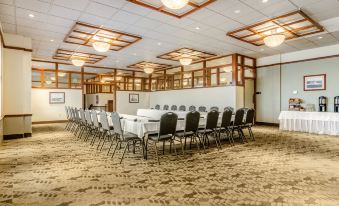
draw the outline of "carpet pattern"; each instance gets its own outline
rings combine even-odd
[[[143,160],[140,152],[127,154],[123,164],[119,164],[120,151],[114,159],[106,156],[107,148],[100,152],[83,141],[77,141],[73,135],[63,130],[64,124],[55,124],[51,125],[35,125],[33,129],[33,137],[24,139],[5,141],[0,148],[0,206],[12,205],[81,206],[89,205],[93,206],[110,205],[203,205],[296,205],[339,205],[339,138],[300,133],[282,132],[273,127],[254,127],[254,133],[257,139],[244,144],[238,143],[232,147],[224,143],[222,150],[217,150],[215,146],[208,150],[205,154],[201,154],[194,149],[184,156],[169,154],[161,155],[161,166],[158,165],[152,153],[147,161]]]

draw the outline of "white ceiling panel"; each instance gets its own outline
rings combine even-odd
[[[129,65],[144,60],[153,61],[161,63],[178,64],[172,61],[157,59],[156,56],[183,47],[189,47],[217,54],[227,54],[237,52],[256,57],[264,56],[339,43],[339,33],[332,21],[330,30],[323,33],[288,41],[276,48],[269,48],[265,46],[259,47],[236,40],[227,36],[227,32],[289,12],[297,10],[299,7],[317,21],[328,22],[335,17],[339,17],[339,2],[335,0],[269,0],[265,3],[260,0],[218,0],[204,8],[181,19],[169,16],[159,12],[142,7],[124,0],[0,0],[0,20],[5,32],[19,34],[33,38],[33,57],[51,60],[56,49],[60,48],[91,53],[98,53],[91,47],[86,47],[72,44],[64,43],[63,40],[76,21],[81,21],[141,36],[142,40],[118,52],[110,51],[104,54],[108,58],[96,64],[99,65],[124,68]],[[32,13],[34,17],[28,17]]]

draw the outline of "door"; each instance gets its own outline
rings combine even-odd
[[[114,110],[114,101],[112,100],[108,100],[107,107],[107,112],[113,112]]]
[[[254,104],[255,96],[255,80],[251,79],[245,79],[244,98],[244,104],[245,108],[255,108],[255,102]]]

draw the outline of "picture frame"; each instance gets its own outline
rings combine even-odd
[[[318,74],[316,75],[305,75],[304,78],[304,91],[317,91],[326,90],[326,74]]]
[[[65,92],[49,92],[49,104],[65,104]]]
[[[139,103],[139,94],[131,93],[129,95],[129,103]]]

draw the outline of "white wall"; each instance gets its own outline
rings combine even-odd
[[[3,115],[11,115],[16,114],[20,115],[27,114],[31,114],[31,64],[32,54],[30,51],[18,50],[5,48],[3,51]],[[18,117],[9,117],[4,119],[4,135],[17,134],[30,133],[32,132],[31,125],[31,116],[20,116]],[[18,35],[10,34],[4,34],[4,38],[6,46],[13,46],[28,49],[32,48],[30,38]]]
[[[117,91],[116,98],[117,98],[116,107],[117,112],[121,113],[126,114],[136,115],[137,111],[137,109],[145,109],[150,108],[150,94],[155,93],[157,92],[155,92],[149,93],[151,92],[144,92],[126,91]],[[129,94],[139,94],[139,103],[129,103]]]
[[[158,104],[162,106],[166,104],[170,106],[173,105],[177,105],[178,107],[181,105],[186,105],[186,107],[193,105],[197,107],[202,106],[206,106],[208,110],[211,106],[217,106],[221,109],[227,106],[230,106],[237,109],[237,96],[236,98],[237,91],[236,87],[232,86],[228,86],[226,87],[217,87],[211,88],[191,89],[179,90],[163,91],[159,91],[150,93],[150,106],[154,108],[154,106]],[[244,104],[241,102],[238,104]]]
[[[288,102],[289,98],[300,98],[304,100],[303,107],[307,104],[314,104],[318,110],[318,96],[324,96],[328,97],[328,111],[332,112],[334,110],[333,106],[334,96],[339,96],[339,89],[338,85],[339,73],[339,58],[331,58],[288,64],[279,65],[259,68],[257,72],[257,91],[262,93],[257,95],[257,121],[261,122],[278,123],[278,118],[280,111],[288,110]],[[326,74],[327,78],[327,89],[323,91],[303,91],[303,79],[305,75],[315,75],[318,74]],[[304,53],[304,50],[299,53],[293,52],[297,57]],[[324,50],[319,47],[319,51],[314,50],[313,53],[317,53]],[[293,91],[297,91],[297,94],[293,94]]]
[[[82,107],[82,90],[68,89],[44,89],[32,88],[32,115],[33,113],[32,120],[34,122],[50,121],[61,120],[66,120],[65,108],[66,104],[68,106],[78,107],[78,108]],[[49,104],[49,92],[65,92],[65,104]]]

